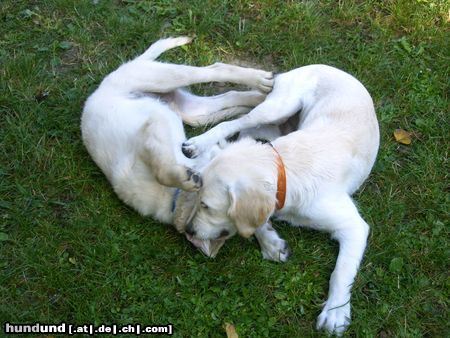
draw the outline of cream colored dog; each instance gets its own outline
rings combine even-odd
[[[265,99],[265,92],[272,90],[273,80],[272,73],[259,70],[217,63],[207,67],[195,67],[158,62],[154,60],[164,51],[190,42],[192,38],[181,37],[160,40],[155,43],[143,54],[118,68],[104,79],[97,90],[87,99],[82,116],[81,126],[83,141],[92,158],[104,173],[121,199],[143,215],[151,216],[162,222],[174,224],[174,207],[177,197],[177,187],[186,191],[197,191],[201,186],[201,180],[196,168],[201,161],[188,159],[181,153],[181,145],[186,139],[182,122],[195,126],[212,123],[248,111]],[[182,90],[181,87],[203,82],[229,82],[247,85],[258,90],[240,92],[234,91],[211,97],[199,97]],[[207,153],[205,161],[210,160]]]
[[[362,84],[347,73],[325,65],[310,65],[276,76],[273,90],[264,101],[248,114],[236,120],[222,123],[203,134],[185,142],[183,152],[195,156],[220,140],[241,130],[254,128],[250,133],[274,140],[271,144],[264,144],[248,139],[239,141],[222,151],[204,170],[199,209],[187,231],[196,238],[207,239],[228,238],[237,232],[245,238],[255,234],[261,246],[264,258],[285,262],[288,256],[286,244],[268,223],[271,217],[289,222],[295,226],[304,226],[329,232],[339,243],[339,253],[336,265],[330,280],[328,298],[318,319],[317,327],[326,329],[330,333],[341,334],[350,322],[350,304],[351,288],[365,250],[369,227],[361,217],[350,196],[357,190],[368,176],[374,163],[379,145],[379,129],[371,97]],[[276,138],[292,123],[296,124],[292,133]],[[287,187],[284,195],[280,186],[285,169]]]

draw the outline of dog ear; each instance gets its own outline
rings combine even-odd
[[[242,237],[247,238],[254,234],[257,228],[267,222],[274,210],[275,204],[275,198],[269,191],[265,190],[263,184],[260,188],[251,188],[233,187],[229,189],[230,205],[228,212],[228,214],[235,224],[239,233]]]

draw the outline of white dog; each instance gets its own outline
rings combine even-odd
[[[336,265],[330,279],[328,300],[318,318],[317,327],[326,329],[330,333],[341,334],[350,322],[350,295],[352,285],[365,249],[369,226],[361,217],[350,195],[356,191],[368,176],[374,163],[379,145],[379,130],[372,99],[363,85],[347,73],[325,65],[310,65],[276,76],[273,90],[262,103],[248,114],[236,120],[221,123],[204,134],[185,142],[183,152],[194,156],[224,138],[246,128],[254,128],[251,134],[276,140],[271,144],[264,144],[248,139],[236,142],[217,155],[203,171],[203,188],[199,191],[200,204],[199,209],[191,224],[186,231],[200,239],[228,238],[237,232],[245,238],[255,234],[262,248],[263,258],[284,262],[289,254],[285,243],[271,227],[269,220],[272,216],[289,222],[295,226],[305,226],[330,232],[333,238],[339,242],[339,253]],[[286,127],[296,122],[293,132],[278,138]]]
[[[81,126],[83,140],[87,150],[109,180],[118,196],[126,203],[143,215],[149,215],[162,222],[173,223],[174,207],[177,197],[177,187],[186,191],[197,191],[201,185],[201,180],[195,169],[198,161],[186,158],[181,151],[181,145],[186,139],[182,122],[195,126],[211,123],[248,111],[264,100],[266,95],[260,92],[269,92],[273,84],[273,73],[218,63],[207,67],[196,67],[163,63],[154,61],[165,50],[191,42],[187,36],[160,40],[153,44],[144,54],[118,68],[104,79],[97,90],[87,99],[82,116]],[[210,97],[195,96],[179,88],[203,82],[229,82],[247,85],[258,90],[241,92],[231,91],[221,95]]]

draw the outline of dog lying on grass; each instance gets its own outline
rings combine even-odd
[[[97,89],[86,101],[82,115],[81,126],[83,141],[90,155],[109,180],[120,199],[143,215],[152,217],[162,222],[173,224],[178,193],[178,188],[188,192],[196,191],[201,187],[202,181],[196,169],[199,164],[209,160],[212,155],[207,149],[204,156],[198,160],[187,159],[181,152],[181,145],[186,139],[183,122],[193,126],[200,126],[213,123],[246,112],[264,100],[266,93],[272,89],[273,81],[272,73],[259,70],[218,63],[205,67],[196,67],[158,62],[154,60],[166,50],[189,43],[192,38],[184,37],[162,39],[150,46],[147,51],[133,60],[124,64],[105,78]],[[206,82],[229,82],[246,85],[258,90],[237,92],[231,91],[221,95],[209,97],[202,97],[191,94],[180,88],[194,84]],[[208,256],[212,253],[203,247],[209,240],[194,241],[188,234],[187,236],[194,244],[201,247]],[[184,209],[182,220],[177,229],[182,232],[188,212]]]
[[[274,141],[270,144],[262,144],[250,139],[241,140],[222,151],[206,167],[202,176],[204,184],[199,193],[199,209],[186,231],[196,238],[203,240],[227,239],[237,233],[246,238],[255,234],[260,244],[264,258],[284,262],[290,254],[286,244],[268,222],[271,217],[286,221],[295,226],[304,226],[329,232],[339,243],[339,253],[329,286],[329,295],[317,322],[318,329],[325,328],[329,333],[342,334],[350,322],[350,304],[351,288],[365,250],[369,227],[360,215],[350,196],[359,188],[368,176],[374,163],[379,145],[379,130],[372,100],[364,86],[356,79],[343,71],[324,65],[312,65],[299,68],[277,76],[273,90],[264,101],[248,114],[235,120],[223,122],[201,135],[186,141],[183,146],[184,153],[194,158],[221,140],[239,131]]]

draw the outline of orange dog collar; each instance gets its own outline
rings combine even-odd
[[[279,153],[269,141],[269,144],[272,148],[274,151],[276,155],[277,168],[278,176],[277,182],[276,203],[276,209],[279,210],[283,208],[285,203],[286,195],[286,176],[285,167],[282,159]]]

